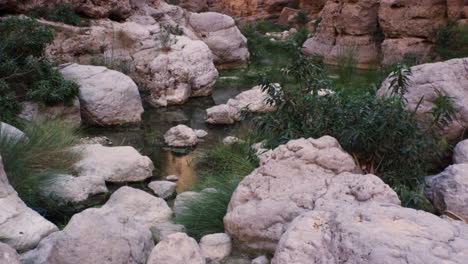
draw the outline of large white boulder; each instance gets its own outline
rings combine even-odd
[[[141,264],[145,262],[154,246],[151,233],[147,227],[129,219],[125,219],[104,213],[99,209],[92,208],[84,211],[73,216],[63,231],[57,232],[42,240],[37,248],[28,252],[21,257],[24,264],[62,264],[71,263],[94,264],[98,263],[127,264]]]
[[[210,48],[214,55],[214,63],[220,68],[237,68],[246,65],[249,57],[249,52],[247,46],[247,39],[242,34],[235,24],[234,19],[226,15],[213,12],[207,12],[203,13],[191,13],[189,19],[190,24],[201,37],[201,40],[205,42]]]
[[[388,204],[367,203],[350,207],[344,206],[336,211],[326,211],[318,210],[304,213],[295,219],[280,240],[271,264],[337,263],[358,264],[404,264],[451,263],[458,264],[467,263],[468,257],[468,225],[461,222],[448,219],[442,219],[430,213]]]
[[[384,202],[400,204],[397,194],[379,178],[373,175],[352,174],[359,170],[351,156],[343,151],[336,139],[327,136],[317,139],[303,139],[293,140],[261,155],[259,167],[243,179],[233,194],[224,221],[225,229],[241,248],[252,251],[274,251],[279,240],[295,217],[305,212],[326,208],[331,211],[343,205],[351,207],[358,204],[372,202]]]
[[[434,206],[440,213],[445,213],[447,210],[450,214],[454,214],[468,221],[468,163],[460,164],[451,165],[439,174],[432,176],[425,177],[425,182],[424,195],[430,200]]]
[[[82,176],[78,177],[70,175],[57,175],[54,179],[44,190],[45,194],[53,196],[59,198],[65,202],[69,202],[78,203],[87,200],[90,196],[95,195],[101,193],[107,193],[108,191],[105,181],[102,177],[98,177]]]
[[[206,96],[211,94],[215,83],[218,77],[218,72],[213,63],[213,56],[207,45],[201,41],[193,40],[183,36],[179,36],[176,43],[172,45],[168,51],[160,54],[149,63],[147,67],[151,75],[152,84],[149,88],[151,93],[150,98],[151,103],[158,105],[177,104],[185,103],[189,97],[196,96]]]
[[[60,70],[66,80],[71,80],[76,82],[80,87],[80,92],[79,96],[81,104],[82,115],[88,123],[99,125],[112,125],[137,122],[141,121],[141,115],[144,111],[137,85],[133,81],[131,78],[120,72],[108,69],[104,67],[74,64],[63,65]]]
[[[266,91],[262,91],[262,86],[256,86],[251,89],[243,92],[238,95],[233,99],[229,99],[226,104],[217,105],[207,109],[207,117],[206,122],[213,124],[231,124],[242,119],[241,114],[242,111],[253,112],[270,112],[275,110],[274,106],[268,103],[269,96]]]
[[[152,171],[154,170],[154,166],[150,158],[141,155],[137,150],[132,147],[127,146],[119,147],[107,147],[97,144],[93,144],[89,145],[82,145],[78,147],[82,158],[75,164],[75,168],[79,171],[79,175],[93,177],[99,177],[109,182],[117,182],[140,181],[144,180],[152,176]]]
[[[174,147],[186,147],[195,146],[199,141],[199,140],[207,135],[206,131],[200,130],[195,130],[185,125],[180,125],[173,127],[166,132],[164,136],[165,141],[167,145]]]
[[[205,258],[211,261],[221,261],[227,257],[231,254],[232,247],[232,243],[231,239],[228,234],[222,233],[217,233],[215,234],[211,234],[203,236],[200,241],[200,248]]]
[[[45,219],[35,211],[26,206],[23,201],[19,198],[17,193],[9,183],[7,176],[4,170],[2,158],[0,156],[0,238],[3,240],[9,245],[19,251],[25,251],[33,248],[45,237],[51,233],[57,231],[58,229],[54,224]]]
[[[175,233],[165,237],[162,241],[157,244],[152,251],[147,263],[148,264],[205,264],[206,262],[197,243],[193,238],[189,237],[184,233]]]
[[[417,117],[423,123],[427,121],[430,110],[434,107],[433,100],[437,97],[438,93],[452,97],[454,101],[454,105],[457,109],[456,120],[451,123],[444,132],[444,135],[453,138],[459,137],[461,133],[468,125],[468,57],[461,59],[455,59],[447,61],[434,63],[429,63],[411,67],[412,73],[409,84],[407,88],[407,92],[404,96],[408,103],[407,107],[409,111],[414,111],[417,107]],[[391,78],[387,78],[383,83],[377,94],[381,96],[390,96],[391,92],[390,89]],[[425,98],[420,105],[419,104],[421,98]]]
[[[21,264],[20,259],[20,257],[16,251],[17,250],[15,250],[7,244],[0,242],[0,263],[5,264]]]
[[[455,146],[453,156],[453,161],[455,164],[468,163],[468,139],[467,139],[460,142]]]

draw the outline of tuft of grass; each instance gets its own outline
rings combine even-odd
[[[60,174],[73,174],[73,170],[72,166],[79,157],[79,153],[73,152],[70,148],[78,143],[79,137],[75,130],[57,121],[49,121],[41,124],[29,123],[23,125],[23,129],[25,136],[18,140],[7,135],[0,135],[0,152],[9,181],[18,193],[21,199],[30,207],[46,217],[54,215],[61,214],[61,210],[59,206],[62,202],[53,197],[45,196],[42,191],[44,187],[51,183]]]
[[[88,24],[84,22],[80,16],[76,13],[73,5],[65,3],[60,3],[54,6],[47,6],[39,7],[32,9],[27,12],[27,15],[33,18],[41,18],[52,21],[61,22],[67,24],[78,26],[88,26]]]

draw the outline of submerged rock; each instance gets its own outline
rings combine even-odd
[[[167,145],[174,147],[188,147],[195,146],[200,140],[200,138],[207,136],[207,132],[202,130],[195,130],[185,125],[179,125],[174,127],[173,127],[165,133],[164,138]]]
[[[279,240],[295,217],[307,211],[322,210],[326,209],[332,211],[341,206],[353,207],[363,203],[380,202],[399,204],[400,202],[396,193],[377,176],[355,174],[359,169],[350,155],[343,151],[336,139],[326,136],[318,139],[303,139],[293,140],[261,155],[259,167],[243,179],[233,194],[224,221],[225,229],[241,248],[251,251],[274,251]]]
[[[147,263],[148,264],[205,264],[206,262],[199,247],[197,243],[193,238],[189,237],[184,233],[175,233],[167,236],[160,242],[156,245],[152,251]]]

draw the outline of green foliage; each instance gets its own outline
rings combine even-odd
[[[39,7],[32,9],[27,12],[27,15],[33,18],[41,18],[52,21],[61,22],[67,24],[78,26],[86,26],[87,24],[83,22],[80,16],[76,13],[73,5],[65,3],[60,3],[54,6],[47,6]]]
[[[258,161],[250,147],[254,140],[250,139],[245,143],[237,143],[230,145],[219,145],[211,149],[204,150],[196,161],[200,179],[196,186],[196,190],[200,191],[206,188],[214,188],[217,192],[212,192],[202,191],[200,197],[188,202],[182,212],[176,216],[175,222],[185,226],[188,234],[192,237],[199,239],[205,235],[215,233],[224,232],[223,218],[227,212],[227,208],[233,193],[241,179],[255,169],[258,165]]]
[[[160,42],[162,50],[169,51],[171,50],[171,46],[177,43],[177,38],[174,37],[174,31],[177,31],[170,25],[160,25],[160,30],[159,34],[155,37],[155,40]],[[175,32],[178,33],[180,32]]]
[[[297,44],[297,46],[302,47],[305,41],[311,37],[310,34],[310,33],[306,27],[302,27],[304,28],[299,29],[297,33],[295,33],[289,37],[289,40]]]
[[[0,135],[0,153],[3,159],[4,166],[11,185],[15,188],[22,200],[30,207],[37,211],[42,215],[49,216],[60,214],[64,209],[60,207],[61,201],[53,197],[45,196],[41,189],[48,185],[60,174],[73,174],[72,165],[80,155],[75,152],[71,152],[70,148],[78,142],[79,138],[73,129],[64,125],[57,121],[52,121],[41,124],[27,124],[22,128],[26,136],[18,140],[7,135]]]
[[[357,49],[355,45],[350,45],[342,48],[339,55],[337,60],[338,64],[337,66],[339,78],[341,79],[343,83],[350,83],[355,72],[358,61],[356,60]]]
[[[437,132],[442,130],[450,125],[456,118],[457,110],[455,106],[454,98],[449,96],[442,93],[438,90],[436,90],[437,95],[432,101],[434,106],[429,112],[432,118],[432,122],[427,131],[429,131],[437,136]]]
[[[0,40],[0,101],[9,102],[1,106],[0,119],[12,122],[17,113],[20,112],[19,101],[27,99],[43,103],[47,105],[53,105],[61,103],[70,104],[73,98],[78,95],[79,89],[78,85],[70,81],[64,80],[62,76],[44,56],[46,46],[53,41],[54,35],[50,29],[29,18],[8,17],[0,22],[0,34],[2,37]]]
[[[397,64],[394,66],[394,70],[390,73],[389,78],[391,79],[389,87],[389,89],[391,92],[391,96],[400,96],[402,99],[407,90],[407,88],[409,84],[412,73],[411,68],[406,65],[402,64]]]
[[[433,35],[435,39],[436,51],[441,57],[444,60],[455,58],[462,58],[468,56],[468,25],[460,26],[456,20],[450,20],[446,26],[442,26],[434,30]]]
[[[307,13],[303,11],[299,11],[296,15],[294,19],[296,20],[294,21],[300,25],[306,25],[309,21],[310,23],[310,18],[308,17]]]

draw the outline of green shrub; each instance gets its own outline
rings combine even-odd
[[[54,38],[52,31],[46,27],[29,18],[8,17],[0,22],[0,60],[0,101],[9,102],[9,103],[1,106],[3,111],[0,112],[0,119],[9,121],[14,123],[14,118],[20,110],[19,101],[27,99],[46,104],[47,105],[53,105],[61,103],[70,104],[73,98],[78,95],[79,89],[78,85],[73,82],[64,80],[60,72],[58,72],[44,55],[46,46],[52,42]]]
[[[310,33],[306,27],[302,27],[304,28],[299,29],[297,33],[295,33],[289,37],[289,40],[292,41],[297,44],[298,47],[302,47],[305,41],[311,37],[310,34]]]
[[[299,11],[296,15],[294,19],[296,20],[294,21],[300,25],[304,26],[305,25],[309,22],[310,22],[310,18],[308,17],[307,13],[303,11]]]
[[[20,197],[27,205],[46,217],[63,213],[63,207],[60,208],[61,201],[55,198],[46,196],[42,193],[42,188],[48,185],[60,174],[73,174],[72,166],[80,154],[71,152],[70,148],[78,142],[79,138],[73,129],[64,125],[57,121],[52,121],[41,124],[26,124],[23,128],[26,137],[19,140],[0,134],[0,153],[3,159],[4,167],[9,179],[10,183],[18,193]]]
[[[442,26],[434,30],[433,34],[435,39],[436,52],[440,55],[443,60],[446,60],[454,58],[461,58],[468,57],[468,25],[460,26],[456,20],[450,20],[446,26]]]
[[[156,37],[154,39],[160,43],[161,44],[161,48],[166,51],[170,51],[171,50],[171,46],[177,43],[177,39],[173,34],[175,30],[172,26],[168,25],[160,25],[160,31]]]
[[[34,18],[41,18],[52,21],[61,22],[67,24],[78,26],[86,26],[87,24],[83,22],[80,16],[76,13],[73,5],[65,3],[60,3],[54,6],[47,6],[34,8],[27,12],[27,15]]]

